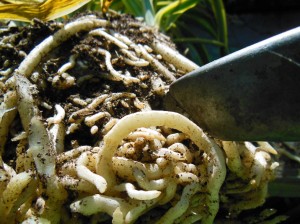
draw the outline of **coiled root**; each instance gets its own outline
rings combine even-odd
[[[162,110],[162,99],[172,82],[198,66],[177,52],[167,37],[129,17],[116,15],[110,15],[108,19],[100,19],[92,15],[87,15],[65,24],[43,24],[36,21],[35,28],[26,28],[30,38],[34,35],[34,30],[46,29],[37,46],[25,38],[22,33],[4,32],[1,37],[0,48],[3,53],[3,64],[0,80],[1,93],[0,122],[0,148],[1,152],[0,169],[0,213],[7,222],[31,221],[36,223],[50,221],[54,223],[75,221],[80,222],[81,218],[77,213],[90,217],[90,221],[111,219],[115,223],[131,223],[154,216],[157,223],[192,223],[200,220],[204,223],[212,223],[220,207],[235,213],[261,205],[265,201],[267,185],[277,164],[272,162],[270,155],[274,150],[268,143],[232,142],[223,142],[209,138],[198,126],[182,115]],[[14,61],[8,59],[5,52],[23,52],[15,56]],[[28,47],[15,41],[18,37],[28,41]]]

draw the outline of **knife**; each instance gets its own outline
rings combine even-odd
[[[270,38],[250,46],[207,64],[187,74],[171,84],[169,91],[164,100],[165,109],[186,114],[205,131],[210,135],[221,140],[240,141],[300,141],[300,27],[293,29]]]

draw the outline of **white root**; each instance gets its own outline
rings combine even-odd
[[[237,142],[225,141],[222,142],[222,143],[224,151],[225,151],[226,155],[226,160],[228,167],[232,172],[236,174],[240,177],[243,178],[244,176],[244,172],[242,164],[240,157],[240,154],[238,150]]]
[[[166,145],[168,146],[173,144],[177,142],[181,142],[186,139],[187,139],[187,136],[185,134],[181,133],[173,133],[175,134],[171,134],[167,136],[166,141]]]
[[[58,154],[64,152],[65,133],[65,125],[61,122],[62,123],[58,123],[51,126],[49,130],[49,134],[51,138],[53,147],[55,150],[57,155]]]
[[[178,184],[174,180],[170,178],[168,182],[167,189],[166,187],[165,193],[162,198],[159,202],[159,204],[163,205],[163,204],[167,203],[172,200],[175,196]]]
[[[74,67],[76,63],[76,58],[79,56],[75,55],[71,55],[69,59],[69,62],[66,63],[62,65],[59,69],[57,73],[59,74],[57,75],[62,75],[64,73],[68,70]]]
[[[137,168],[133,168],[133,174],[138,184],[142,189],[149,190],[162,190],[166,188],[168,184],[168,179],[166,178],[155,180],[149,180],[145,174],[140,170]]]
[[[208,183],[209,197],[208,195],[207,204],[210,212],[210,214],[203,218],[208,223],[212,222],[218,210],[219,202],[219,190],[225,178],[226,169],[224,157],[222,152],[217,145],[212,143],[199,127],[183,116],[173,112],[157,111],[151,111],[147,112],[140,112],[123,117],[111,130],[104,138],[104,144],[98,159],[97,168],[97,173],[102,176],[107,182],[108,189],[116,184],[116,178],[114,173],[109,169],[104,168],[107,167],[112,167],[113,163],[112,164],[113,155],[121,141],[132,131],[140,127],[159,126],[167,126],[178,130],[187,134],[194,143],[200,148],[211,155],[210,163],[211,169],[211,174]]]
[[[253,164],[251,172],[255,178],[254,177],[255,182],[255,186],[259,186],[262,178],[264,174],[267,164],[266,160],[265,160],[263,152],[257,152],[255,155],[254,160],[254,164]]]
[[[157,223],[157,224],[161,224],[174,223],[175,220],[179,217],[188,209],[190,201],[193,195],[197,193],[200,189],[200,185],[197,183],[192,183],[184,187],[184,189],[183,192],[179,201],[176,205],[168,210]]]
[[[89,32],[90,35],[95,36],[101,36],[103,37],[117,46],[122,49],[126,49],[127,51],[128,47],[128,46],[121,41],[116,38],[113,36],[109,34],[105,31],[104,32],[103,28],[100,28],[93,30]]]
[[[84,19],[76,20],[75,21],[67,24],[53,35],[47,38],[41,43],[32,50],[22,62],[17,70],[17,73],[21,74],[27,77],[29,77],[43,57],[47,54],[53,49],[68,39],[72,36],[81,31],[88,31],[94,28],[99,27],[104,27],[109,24],[107,20],[103,20],[92,18],[88,18]]]
[[[48,133],[41,120],[41,118],[37,117],[33,117],[31,120],[30,124],[31,124],[28,138],[29,142],[29,146],[28,153],[32,155],[33,158],[38,171],[40,175],[45,175],[46,178],[48,178],[55,175],[55,151],[49,137]]]
[[[59,89],[67,89],[75,85],[75,77],[71,76],[67,73],[62,73],[61,75],[57,75],[53,78],[52,83],[52,85]]]
[[[70,175],[68,176],[76,177],[78,176],[77,169],[77,163],[76,159],[72,159],[72,160],[66,162],[60,167],[59,174],[61,176]]]
[[[141,81],[137,78],[129,76],[124,75],[115,70],[112,65],[111,60],[111,55],[109,51],[102,49],[101,50],[100,48],[96,51],[100,54],[104,56],[105,56],[105,62],[107,69],[109,72],[109,74],[105,76],[108,79],[115,81],[122,81],[127,85],[134,83],[137,83]]]
[[[91,127],[99,120],[105,117],[110,117],[110,114],[106,112],[99,112],[91,116],[86,117],[85,120],[85,124],[90,127]]]
[[[165,95],[167,87],[166,89],[166,87],[164,83],[161,78],[157,77],[154,76],[151,80],[151,81],[153,92],[157,94],[157,95],[161,95],[161,96]]]
[[[89,163],[89,159],[87,154],[85,151],[79,158],[77,161],[77,167],[76,165],[77,174],[79,177],[95,185],[101,194],[102,193],[106,191],[107,185],[106,180],[102,177],[96,174],[91,171],[86,167],[87,163]]]
[[[102,195],[96,194],[95,195],[86,197],[71,204],[70,207],[72,212],[78,212],[84,215],[90,215],[102,212],[109,214],[112,217],[117,208],[120,208],[123,214],[127,213],[127,211],[132,207],[123,200],[118,198],[116,198]]]
[[[25,171],[32,168],[33,159],[31,155],[27,154],[25,150],[27,146],[27,139],[22,139],[18,144],[16,150],[17,157],[16,162],[16,167],[15,169],[17,173]]]
[[[198,68],[199,68],[199,66],[182,55],[178,52],[172,49],[166,45],[158,41],[156,41],[152,43],[152,45],[153,49],[162,56],[164,60],[168,61],[170,64],[175,65],[176,65],[176,67],[184,72],[190,72]]]
[[[124,62],[129,65],[134,66],[142,67],[150,65],[149,64],[149,62],[143,59],[141,59],[135,56],[133,52],[130,51],[125,49],[121,49],[121,52],[125,54],[126,58],[123,58]]]
[[[119,40],[123,42],[131,48],[134,48],[131,46],[136,45],[126,36],[122,35],[118,33],[114,33],[113,36],[117,38]]]
[[[9,76],[13,71],[13,69],[11,68],[9,68],[3,71],[0,71],[0,75],[3,76]]]
[[[136,190],[133,184],[129,183],[125,183],[118,185],[114,187],[115,190],[120,191],[126,191],[129,197],[133,199],[140,200],[151,200],[156,198],[160,196],[161,192],[156,190],[150,190],[146,191],[142,190]]]
[[[4,99],[0,106],[0,152],[2,153],[4,150],[5,144],[7,140],[7,136],[9,131],[9,127],[10,125],[13,121],[17,113],[16,107],[17,105],[17,98],[16,91],[9,91],[4,95]]]
[[[149,65],[149,62],[144,60],[140,60],[134,61],[127,58],[124,58],[124,62],[129,65],[134,66],[140,67],[144,67]]]
[[[146,176],[149,180],[158,179],[162,178],[163,172],[163,170],[156,164],[154,164],[144,163],[132,160],[122,157],[113,157],[112,159],[113,169],[120,177],[125,178],[129,181],[135,181],[135,178],[131,170],[135,168],[141,170]]]
[[[106,100],[107,96],[108,97],[110,96],[107,94],[103,94],[99,96],[94,99],[87,107],[87,108],[91,110],[96,109],[96,107],[97,107]]]
[[[254,208],[258,208],[257,207],[262,205],[265,202],[268,190],[267,184],[263,184],[263,185],[247,194],[247,196],[248,200],[245,200],[239,201],[233,204],[231,208],[233,211],[238,210],[238,211],[242,209],[242,210],[246,210]]]
[[[66,133],[67,135],[70,134],[74,133],[75,131],[79,129],[81,125],[80,124],[72,123],[67,129]]]
[[[45,217],[49,217],[51,222],[59,222],[61,214],[60,215],[59,211],[66,197],[66,192],[58,182],[58,178],[56,175],[55,167],[56,165],[55,160],[56,154],[47,131],[44,125],[39,117],[33,116],[30,123],[30,130],[28,138],[29,144],[29,148],[27,151],[29,155],[32,155],[38,174],[43,177],[46,185],[46,193],[49,197],[46,203],[49,209],[44,212]]]
[[[10,211],[13,206],[15,202],[19,197],[19,196],[22,192],[27,186],[33,178],[32,177],[32,173],[30,172],[24,172],[17,174],[13,177],[11,179],[2,194],[0,201],[0,209],[1,217],[6,217]]]
[[[162,74],[167,80],[174,81],[176,80],[173,74],[169,71],[156,59],[149,53],[148,52],[145,47],[141,45],[137,45],[133,43],[130,39],[120,34],[115,33],[114,36],[125,43],[137,53],[135,54],[142,56],[143,58],[144,59],[149,62],[152,67],[158,72]]]
[[[192,173],[188,172],[181,172],[177,174],[178,183],[186,183],[197,182],[195,183],[199,182],[199,180],[198,176]]]
[[[94,135],[98,132],[99,129],[98,126],[94,125],[93,125],[90,130],[90,132],[93,136]]]
[[[121,49],[121,51],[127,58],[128,59],[131,61],[137,61],[142,60],[140,59],[136,56],[134,52],[124,49]],[[148,63],[149,65],[149,62]]]
[[[169,162],[166,158],[162,158],[160,157],[156,159],[156,164],[158,164],[158,166],[162,169],[166,168]]]
[[[41,104],[40,105],[44,108],[48,110],[51,110],[52,108],[52,106],[45,102],[41,102]]]
[[[7,179],[11,179],[12,177],[16,175],[16,173],[14,169],[13,168],[2,161],[1,162],[2,163],[1,165],[3,168],[6,174],[7,175],[2,176],[4,177],[1,176],[1,180],[3,177],[3,180]]]
[[[254,155],[256,151],[257,147],[256,147],[250,142],[246,141],[245,143],[244,141],[245,146],[252,155]]]
[[[145,110],[147,110],[147,108],[146,104],[141,102],[138,98],[135,98],[133,104],[134,102],[134,106],[138,109],[142,111]]]
[[[113,94],[109,97],[105,99],[104,104],[107,104],[117,100],[121,98],[134,98],[132,99],[136,98],[136,95],[133,93],[126,92],[122,92],[120,93],[115,93]]]
[[[18,196],[13,203],[13,205],[10,210],[6,217],[5,216],[5,221],[9,223],[12,223],[14,219],[15,221],[16,215],[21,211],[19,210],[23,209],[24,213],[28,210],[31,203],[32,199],[32,195],[34,195],[36,191],[37,183],[37,182],[34,178],[33,180],[33,175],[34,174],[30,173],[32,178],[30,182],[23,188],[21,193]],[[29,206],[28,205],[26,206],[21,206],[27,203]],[[15,197],[18,195],[14,195]],[[8,208],[6,211],[8,212]],[[18,182],[14,183],[17,184]]]
[[[127,139],[131,140],[135,140],[140,137],[141,137],[147,140],[152,140],[156,139],[162,141],[166,141],[165,137],[160,133],[154,130],[141,128],[131,133],[127,136]]]
[[[276,154],[274,148],[267,142],[257,142],[258,146],[250,142],[215,141],[206,136],[199,127],[182,115],[166,111],[153,111],[149,104],[165,95],[171,83],[178,77],[199,67],[162,42],[149,40],[150,45],[135,43],[127,37],[113,30],[115,25],[106,20],[100,20],[93,16],[87,16],[69,23],[39,44],[27,55],[21,52],[25,59],[14,72],[11,67],[4,71],[0,71],[0,92],[5,94],[0,100],[0,150],[2,154],[17,144],[15,165],[11,167],[0,159],[0,214],[8,222],[39,223],[57,223],[70,221],[70,217],[64,214],[65,206],[69,201],[65,189],[79,193],[77,199],[70,206],[71,211],[80,213],[87,216],[92,215],[90,222],[95,221],[98,217],[106,219],[105,213],[112,217],[112,223],[132,223],[151,209],[168,203],[172,206],[157,223],[190,223],[201,220],[202,223],[213,223],[220,204],[219,196],[226,198],[221,202],[233,212],[254,208],[262,204],[266,198],[268,182],[278,163],[273,163],[270,154]],[[105,71],[99,74],[82,74],[90,69],[89,60],[76,58],[81,55],[72,53],[68,61],[59,67],[53,77],[45,78],[44,61],[57,54],[55,48],[71,37],[82,31],[88,33],[79,44],[88,45],[88,40],[94,41],[92,57],[98,57]],[[49,87],[58,88],[66,102],[62,103],[54,96],[44,98],[44,91]],[[54,106],[56,114],[46,118]],[[74,44],[74,52],[80,51],[79,45]],[[74,74],[75,66],[84,71]],[[235,197],[242,199],[235,204],[231,202]],[[86,93],[84,89],[91,84],[93,88]],[[229,171],[228,180],[225,180],[227,166]],[[6,144],[8,135],[13,144]],[[66,93],[65,89],[70,87],[71,93]],[[72,92],[77,88],[84,92]],[[154,102],[156,108],[162,102]],[[23,130],[19,130],[20,124],[21,119]],[[142,29],[140,23],[134,25]],[[5,67],[11,66],[7,60]],[[148,95],[144,96],[144,91],[149,91]],[[67,127],[63,124],[67,118]],[[82,144],[99,145],[97,147]],[[91,139],[84,139],[88,134]],[[222,151],[216,143],[222,146]],[[109,47],[113,47],[113,53]]]
[[[89,104],[84,108],[72,113],[68,120],[69,123],[75,123],[81,120],[85,116],[90,113],[94,110],[101,104],[102,104],[109,95],[108,94],[104,94],[97,97]]]
[[[148,53],[152,53],[153,51],[153,49],[147,45],[143,45],[145,49],[146,49]]]
[[[57,114],[53,117],[51,117],[47,119],[48,125],[49,127],[52,124],[58,124],[62,122],[65,116],[65,111],[58,103],[57,105],[56,103],[55,108],[57,112]]]
[[[86,192],[91,194],[95,194],[99,192],[95,185],[94,185],[87,181],[82,179],[76,179],[71,176],[67,175],[64,175],[63,177],[59,179],[59,181],[63,186],[67,188],[67,189],[74,190],[82,192]]]
[[[22,222],[22,224],[29,224],[38,223],[47,224],[51,224],[51,221],[48,219],[40,217],[36,217],[35,215],[31,215],[30,217]]]
[[[139,202],[138,204],[129,211],[128,212],[125,217],[125,223],[134,223],[138,218],[139,217],[148,211],[155,205],[156,205],[159,199],[160,198],[156,198],[156,199],[144,201]]]
[[[36,100],[34,98],[34,94],[38,93],[37,92],[37,91],[27,78],[21,75],[15,73],[14,77],[15,81],[15,85],[18,99],[18,104],[17,108],[21,118],[22,124],[24,128],[24,129],[27,133],[29,129],[29,125],[33,116],[38,116],[39,112],[39,109],[38,109]]]
[[[165,140],[162,141],[158,139],[154,139],[149,141],[149,146],[152,151],[156,151],[163,147],[163,145],[165,142]]]
[[[198,175],[198,170],[196,166],[194,164],[190,163],[181,162],[177,162],[175,167],[174,168],[175,173],[177,174],[183,172],[187,172],[192,173]]]
[[[185,160],[185,158],[179,153],[178,153],[166,148],[161,148],[154,153],[156,156],[168,159],[168,160],[181,161]]]
[[[83,107],[87,106],[87,102],[86,102],[83,100],[79,98],[73,98],[72,100],[74,103]]]
[[[189,149],[183,144],[181,143],[175,143],[171,145],[167,148],[170,150],[174,152],[178,152],[184,159],[185,160],[189,163],[193,162],[192,161],[192,156]]]
[[[110,131],[115,124],[119,121],[119,119],[113,118],[111,118],[105,125],[103,129],[103,134],[105,134]]]
[[[149,54],[145,48],[141,45],[139,45],[134,49],[138,52],[136,53],[140,53],[143,58],[148,61],[149,61],[150,65],[158,72],[162,74],[164,77],[165,78],[170,81],[175,81],[176,79],[172,73],[162,65],[159,61]]]
[[[73,149],[59,154],[56,159],[57,163],[62,163],[66,161],[74,158],[82,154],[84,152],[93,150],[91,146],[81,146],[77,148],[75,148]]]
[[[258,148],[270,154],[277,155],[277,151],[273,148],[275,147],[272,147],[270,143],[266,142],[256,142],[258,143],[260,147]]]
[[[52,125],[49,130],[49,133],[51,137],[52,141],[53,147],[56,151],[56,153],[60,153],[64,151],[64,145],[65,131],[65,127],[63,123],[63,120],[65,116],[65,111],[59,104],[55,105],[55,109],[57,110],[57,115],[56,115],[53,117],[48,118],[47,121],[49,126]]]

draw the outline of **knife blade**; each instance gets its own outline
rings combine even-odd
[[[187,114],[195,122],[213,137],[224,140],[245,141],[300,141],[300,27],[293,29],[250,46],[207,64],[195,70],[172,83],[164,101],[165,109]]]

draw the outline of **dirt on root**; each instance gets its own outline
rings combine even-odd
[[[130,66],[124,62],[125,55],[121,53],[115,44],[100,36],[91,36],[86,32],[79,32],[44,57],[35,70],[38,74],[38,80],[33,76],[29,77],[30,81],[37,86],[39,93],[39,108],[46,124],[46,119],[55,115],[55,105],[59,104],[64,108],[66,115],[63,123],[68,128],[71,124],[69,118],[76,112],[83,109],[96,98],[105,94],[112,97],[119,93],[126,93],[135,94],[135,97],[122,96],[109,100],[100,106],[85,112],[74,118],[80,126],[80,131],[75,131],[65,136],[65,151],[83,145],[95,146],[102,140],[105,126],[111,118],[119,119],[127,115],[141,110],[135,105],[137,100],[142,103],[148,103],[152,109],[162,109],[162,101],[164,94],[153,90],[153,80],[161,79],[166,91],[171,81],[167,79],[149,65],[144,67]],[[0,71],[12,70],[4,79],[8,79],[30,51],[50,35],[52,35],[64,25],[59,22],[43,22],[35,19],[29,26],[8,28],[0,32]],[[136,44],[151,46],[154,39],[166,44],[175,50],[175,45],[164,35],[158,32],[155,28],[144,25],[143,21],[139,21],[128,15],[108,14],[106,19],[111,23],[104,30],[121,34],[127,37]],[[140,80],[140,83],[132,83],[128,85],[121,81],[115,81],[104,78],[108,72],[105,62],[105,57],[97,52],[98,48],[104,49],[110,52],[114,69],[123,73],[127,73]],[[71,55],[76,55],[76,65],[66,72],[77,80],[75,85],[65,88],[53,85],[53,80],[57,75],[59,68],[70,60]],[[99,112],[108,112],[111,117],[98,120],[95,124],[100,130],[95,134],[91,134],[91,127],[85,124],[84,118]],[[4,161],[10,165],[14,166],[17,146],[17,142],[7,141],[4,153],[2,157]],[[155,57],[177,78],[183,75],[182,71],[160,59],[159,55],[149,50],[150,54]],[[22,130],[20,119],[16,118],[10,129],[8,140]],[[284,200],[286,207],[296,207],[299,200],[295,199]],[[282,204],[282,198],[271,199],[267,207],[275,207],[271,202]],[[4,101],[1,96],[9,89],[0,85],[0,102]],[[76,99],[80,99],[84,104],[76,103]],[[252,216],[253,212],[244,216]],[[83,15],[79,15],[71,20],[78,18]],[[165,211],[159,209],[161,213]],[[225,215],[220,212],[220,216]]]
[[[104,94],[123,93],[134,93],[140,102],[148,101],[152,109],[162,108],[162,95],[158,95],[153,91],[151,83],[155,77],[160,77],[167,86],[171,82],[158,74],[151,66],[142,67],[134,66],[129,66],[124,61],[124,55],[121,55],[117,46],[103,37],[88,35],[88,32],[79,32],[52,51],[42,59],[35,71],[39,73],[39,80],[33,80],[32,76],[28,79],[36,84],[39,91],[40,103],[45,103],[53,107],[50,109],[46,109],[39,105],[45,119],[55,113],[53,105],[59,104],[66,110],[65,123],[69,123],[68,119],[73,112],[81,109],[83,107],[73,102],[74,98],[78,98],[90,102],[97,97]],[[2,41],[0,63],[2,72],[9,68],[16,69],[27,54],[36,46],[49,36],[53,34],[64,25],[58,22],[43,22],[35,19],[29,26],[21,27],[12,27],[0,33],[0,41]],[[116,32],[127,37],[136,44],[145,45],[150,46],[154,39],[166,44],[175,49],[175,45],[164,35],[159,33],[155,28],[144,25],[143,21],[139,21],[128,15],[110,14],[104,19],[109,20],[110,26],[103,29],[112,33]],[[118,82],[103,78],[108,72],[105,62],[105,57],[97,52],[98,48],[105,49],[111,53],[112,65],[116,71],[125,72],[129,73],[132,77],[136,77],[142,81],[141,83],[134,83],[127,85],[120,81]],[[112,102],[105,107],[100,107],[95,110],[90,112],[90,114],[102,111],[107,111],[115,118],[120,118],[128,114],[139,111],[133,104],[133,98],[122,98]],[[68,62],[71,55],[76,55],[76,59],[77,65],[66,72],[76,78],[76,84],[67,88],[61,88],[58,86],[53,86],[51,82],[62,65]],[[72,134],[68,135],[66,139],[70,148],[74,147],[70,143],[75,141],[80,145],[85,144],[92,145],[101,139],[90,134],[87,126],[83,124],[80,135]],[[161,63],[172,71],[175,77],[181,76],[182,72],[178,71],[161,60]],[[71,20],[75,20],[83,15],[79,15]],[[101,129],[101,122],[105,123],[105,119],[99,123]]]

